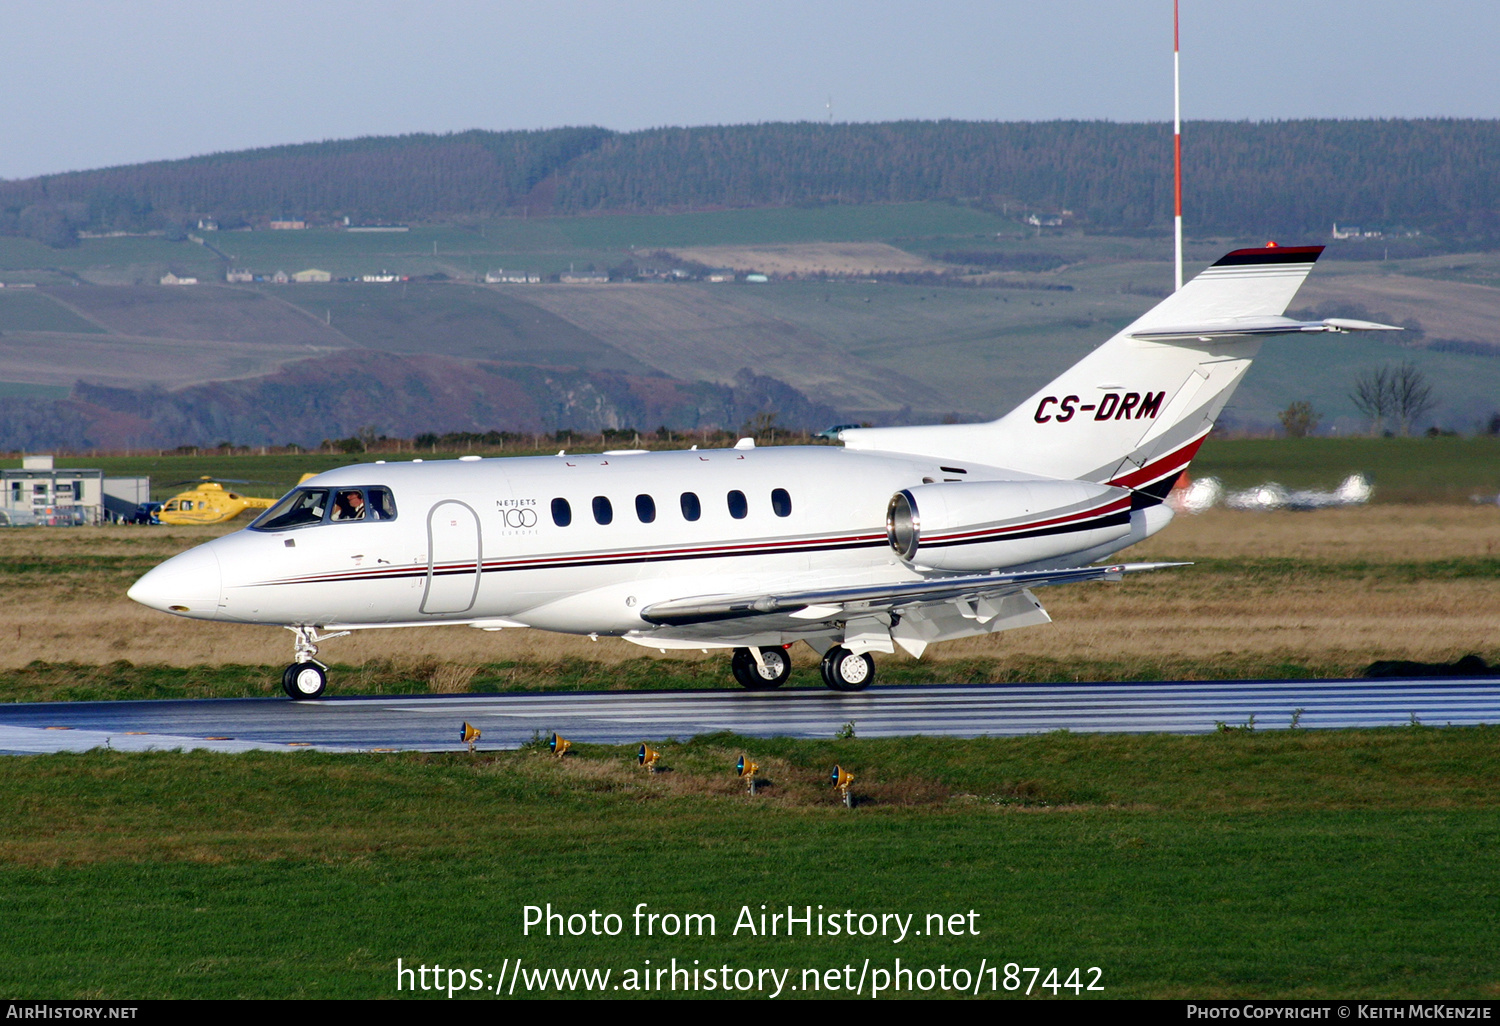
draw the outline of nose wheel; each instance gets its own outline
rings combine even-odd
[[[759,659],[755,658],[757,653],[748,648],[736,648],[732,656],[731,667],[735,680],[748,690],[770,690],[778,688],[789,678],[791,671],[791,660],[786,650],[780,647],[765,647],[758,650]]]
[[[289,697],[296,700],[316,698],[324,692],[327,682],[326,666],[316,659],[319,643],[347,635],[349,630],[320,636],[315,625],[295,625],[286,628],[294,633],[294,662],[285,669],[282,676],[282,688]]]
[[[282,677],[282,686],[287,695],[293,699],[310,699],[321,695],[325,689],[327,680],[325,670],[316,662],[298,662],[287,666]]]
[[[872,683],[875,677],[874,659],[867,653],[855,654],[839,645],[828,650],[823,657],[820,668],[825,684],[833,690],[844,692],[861,692]]]

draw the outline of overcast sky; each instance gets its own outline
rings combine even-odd
[[[364,135],[594,124],[622,130],[661,126],[825,119],[856,121],[915,119],[1041,120],[1059,118],[1159,121],[1171,118],[1171,0],[910,0],[707,2],[672,0],[509,2],[345,0],[148,0],[0,0],[0,177],[11,178],[268,145]],[[1500,3],[1488,0],[1182,0],[1184,119],[1279,119],[1313,117],[1500,117]]]

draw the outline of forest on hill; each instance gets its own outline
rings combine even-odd
[[[1140,232],[1165,229],[1171,222],[1170,125],[1101,122],[909,122],[862,124],[788,123],[615,132],[598,128],[409,135],[302,144],[0,182],[0,234],[24,235],[57,247],[72,244],[80,231],[186,231],[207,217],[230,229],[289,217],[316,222],[449,222],[519,215],[643,212],[932,200],[973,202],[1015,215],[1068,212],[1068,224],[1091,231]],[[1500,121],[1431,119],[1190,122],[1184,128],[1185,208],[1196,233],[1323,237],[1334,220],[1397,234],[1417,231],[1451,246],[1488,247],[1500,240]]]

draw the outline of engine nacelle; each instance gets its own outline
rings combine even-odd
[[[1126,538],[1131,532],[1132,493],[1128,489],[1080,481],[980,481],[916,486],[894,494],[887,509],[887,536],[892,549],[906,562],[926,568],[959,571],[979,571],[1030,564],[1079,553]]]

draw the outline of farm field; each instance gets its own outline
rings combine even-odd
[[[0,278],[50,282],[48,295],[0,292],[0,386],[13,396],[26,387],[64,388],[77,380],[136,388],[268,375],[291,361],[348,347],[605,370],[650,368],[678,379],[728,382],[743,368],[778,378],[857,421],[983,418],[1005,411],[1166,294],[1171,279],[1165,239],[1031,234],[1011,220],[947,202],[862,206],[504,220],[466,226],[414,226],[406,233],[349,233],[331,229],[208,233],[204,239],[229,256],[228,263],[203,246],[154,238],[83,239],[77,248],[53,251],[25,239],[0,238]],[[1376,366],[1414,361],[1434,386],[1439,426],[1470,433],[1493,414],[1500,371],[1492,329],[1499,306],[1493,256],[1472,253],[1387,261],[1340,261],[1336,244],[1294,303],[1297,310],[1337,310],[1421,325],[1423,335],[1271,339],[1226,413],[1226,422],[1263,430],[1294,399],[1313,402],[1325,432],[1356,435],[1366,426],[1347,397],[1356,374]],[[1054,270],[1030,272],[972,268],[989,287],[791,281],[752,285],[474,286],[486,271],[502,267],[548,274],[576,267],[611,268],[630,258],[651,266],[672,264],[660,250],[763,269],[863,273],[878,264],[893,269],[964,268],[939,257],[985,252],[1062,261]],[[262,273],[318,267],[340,276],[377,272],[448,276],[448,282],[166,289],[154,283],[168,269],[217,282],[228,264]],[[1188,274],[1246,240],[1201,239],[1188,244]],[[79,280],[139,288],[79,288]]]
[[[721,735],[658,744],[669,772],[647,776],[634,767],[633,748],[580,745],[561,763],[536,749],[473,756],[87,753],[0,760],[0,913],[19,938],[0,967],[0,989],[22,998],[281,997],[397,997],[397,965],[477,969],[482,988],[512,967],[610,970],[606,996],[632,996],[628,974],[654,965],[791,970],[780,997],[830,996],[801,970],[918,968],[1019,964],[1061,970],[1035,997],[1072,999],[1065,980],[1075,966],[1108,997],[1493,998],[1494,900],[1500,833],[1495,727],[1230,733],[1196,737],[1052,735],[1010,739],[760,740]],[[763,937],[733,930],[744,907],[910,915],[920,935]],[[524,905],[621,916],[620,936],[549,937],[521,930]],[[713,916],[712,936],[633,936],[631,913],[643,902],[648,912]],[[834,762],[855,772],[856,808],[843,809],[825,782]],[[758,761],[766,786],[751,800],[731,771],[741,752]],[[526,976],[514,996],[541,996],[562,989]],[[961,934],[938,936],[930,915],[960,916]]]

